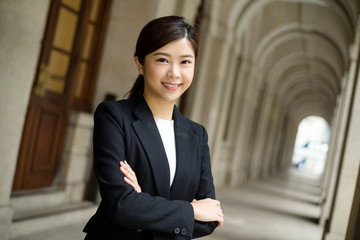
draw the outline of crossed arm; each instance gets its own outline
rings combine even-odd
[[[194,199],[191,203],[194,210],[194,216],[195,220],[204,222],[208,222],[217,221],[220,228],[223,224],[224,220],[224,216],[222,212],[221,206],[219,201],[209,198],[198,200]],[[135,190],[136,192],[141,193],[141,187],[139,186],[135,172],[131,169],[130,165],[125,161],[120,161],[120,171],[125,175],[124,180],[127,184],[131,185]]]

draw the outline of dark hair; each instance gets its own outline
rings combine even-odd
[[[146,24],[141,31],[137,41],[134,56],[138,57],[139,62],[144,65],[146,55],[153,52],[171,42],[178,39],[187,38],[191,43],[195,54],[195,58],[197,58],[199,45],[197,35],[194,28],[186,22],[184,18],[179,16],[167,16],[155,19]],[[144,90],[144,77],[140,73],[131,89],[128,93],[129,99],[137,98],[143,94]]]

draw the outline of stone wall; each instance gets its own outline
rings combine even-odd
[[[27,108],[30,91],[34,78],[38,55],[48,7],[49,0],[28,1],[14,0],[2,0],[0,3],[0,41],[1,45],[0,64],[0,132],[1,136],[0,143],[0,150],[1,154],[0,161],[1,168],[0,169],[0,239],[8,239],[9,235],[9,228],[12,218],[12,208],[10,205],[10,198],[13,178],[17,160],[19,146]]]

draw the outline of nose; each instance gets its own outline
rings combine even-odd
[[[172,64],[169,70],[168,75],[169,78],[179,78],[180,76],[180,71],[179,66],[176,65],[178,64]]]

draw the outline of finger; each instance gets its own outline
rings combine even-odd
[[[122,161],[119,161],[120,168],[121,168],[121,166],[123,166],[124,163]],[[120,170],[121,170],[121,169]]]
[[[129,171],[128,171],[126,167],[122,166],[120,166],[120,170],[125,174],[127,175],[131,175]]]
[[[132,172],[128,169],[126,169],[128,175],[127,176],[128,178],[135,182],[137,182],[136,176],[134,172]]]
[[[122,165],[122,171],[127,178],[134,184],[134,189],[136,185],[137,187],[138,183],[137,180],[136,175],[131,169],[131,167],[129,171],[129,168],[125,166],[124,168]]]
[[[126,166],[124,162],[122,161],[120,161],[120,167],[124,167],[122,168],[126,169]]]
[[[124,162],[124,163],[128,170],[129,169],[132,173],[133,171],[131,167],[125,159]]]
[[[126,177],[124,177],[125,182],[130,185],[134,188],[135,188],[134,183]]]
[[[132,169],[130,165],[126,162],[126,166],[127,170],[133,174],[134,176],[135,174],[135,173]]]
[[[130,166],[127,162],[126,160],[122,161],[119,163],[130,173],[134,175],[135,174],[131,167]]]
[[[128,178],[131,180],[133,180],[133,179],[131,175],[127,170],[128,169],[126,169],[122,166],[121,165],[120,169],[123,174]]]
[[[120,164],[122,166],[129,172],[132,173],[134,173],[132,169],[129,164],[125,161],[121,161]]]
[[[222,227],[223,225],[223,221],[218,221],[218,227]]]
[[[120,170],[122,173],[126,175],[127,171],[123,166],[120,166]]]
[[[126,168],[122,166],[120,166],[121,173],[122,172],[125,174],[129,174]]]
[[[135,183],[129,179],[125,177],[124,178],[125,182],[132,186],[136,192],[140,193],[141,191],[140,185],[139,187],[137,183]]]
[[[218,222],[218,227],[221,227],[222,226],[224,222],[224,218],[222,217],[217,220]]]

